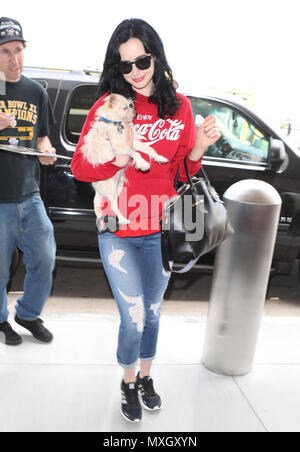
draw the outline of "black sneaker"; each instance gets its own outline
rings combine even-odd
[[[17,323],[23,327],[31,332],[34,337],[40,341],[48,343],[52,341],[53,337],[52,333],[43,326],[43,322],[40,318],[30,321],[22,319],[16,315],[15,318],[16,323]]]
[[[5,323],[0,323],[0,332],[3,332],[5,336],[5,343],[8,345],[18,345],[22,343],[22,337],[13,330],[11,326],[8,322],[3,322]]]
[[[122,379],[121,388],[121,393],[122,397],[121,406],[121,413],[125,419],[131,422],[140,422],[142,418],[142,413],[141,406],[139,400],[137,387],[136,383],[132,382],[127,384]]]
[[[143,407],[149,410],[158,410],[160,409],[162,404],[160,396],[155,392],[152,378],[149,376],[145,376],[142,380],[140,377],[140,373],[138,373],[137,376],[137,383],[138,391],[140,392],[142,404]]]

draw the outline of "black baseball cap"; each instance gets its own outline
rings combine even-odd
[[[11,41],[19,41],[26,42],[23,37],[22,27],[21,26],[19,22],[13,19],[5,17],[1,17],[0,20],[0,45],[4,44]]]

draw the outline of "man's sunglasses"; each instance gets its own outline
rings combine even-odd
[[[131,62],[129,61],[121,61],[120,64],[120,71],[124,74],[128,74],[132,71],[134,63],[136,67],[141,70],[145,70],[149,68],[151,64],[151,61],[152,55],[148,55],[146,56],[142,56]]]

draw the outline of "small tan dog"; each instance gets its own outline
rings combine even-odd
[[[164,163],[168,161],[165,157],[159,155],[151,147],[134,137],[133,149],[128,149],[125,139],[125,123],[130,124],[136,115],[134,107],[133,101],[117,94],[111,94],[105,99],[105,103],[97,110],[97,119],[84,139],[84,145],[80,148],[87,160],[94,166],[98,164],[103,164],[114,159],[117,154],[129,155],[133,160],[133,165],[138,169],[142,171],[147,171],[151,166],[137,151],[144,153],[159,163]],[[121,192],[125,179],[124,175],[125,169],[120,169],[114,176],[109,179],[92,183],[95,190],[94,207],[95,212],[98,220],[102,216],[101,205],[102,198],[105,197],[109,199],[111,206],[118,218],[120,224],[128,224],[131,222],[122,215],[118,208],[118,197]]]

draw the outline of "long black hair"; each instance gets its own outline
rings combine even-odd
[[[167,117],[172,117],[179,108],[180,104],[176,96],[175,85],[171,68],[168,65],[162,41],[157,32],[146,22],[140,19],[126,19],[116,29],[112,35],[107,48],[103,69],[100,79],[98,93],[99,97],[108,92],[112,92],[121,94],[127,97],[135,98],[134,91],[129,83],[125,79],[119,68],[120,58],[119,49],[120,45],[132,38],[138,38],[142,43],[147,54],[150,53],[155,57],[155,66],[153,78],[154,86],[154,92],[148,101],[158,105],[158,116],[163,119]]]

